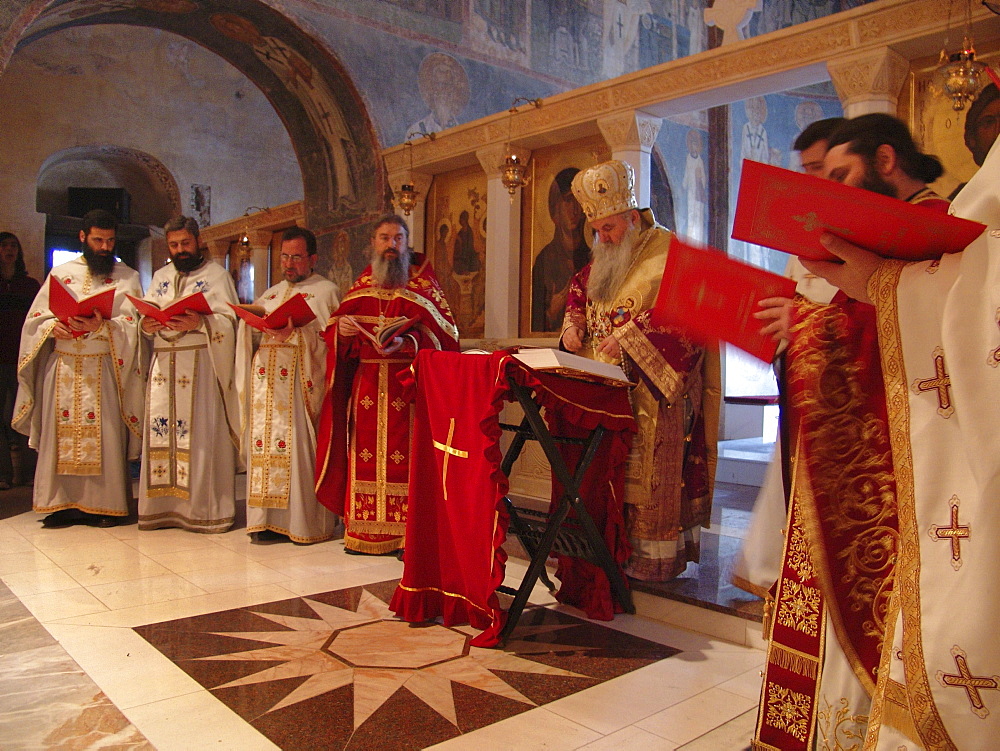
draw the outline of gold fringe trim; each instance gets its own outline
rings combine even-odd
[[[904,735],[910,740],[919,746],[923,745],[908,708],[893,701],[887,701],[883,704],[882,719],[882,725],[891,727]]]
[[[359,539],[352,536],[348,533],[344,534],[345,549],[356,551],[360,553],[372,555],[381,555],[394,552],[404,547],[404,538],[400,537],[396,537],[386,541],[379,542],[375,542]]]
[[[819,667],[818,661],[796,652],[791,651],[780,645],[772,643],[768,657],[768,661],[776,666],[813,679],[817,678]]]
[[[782,751],[782,749],[752,738],[750,746],[751,751]]]

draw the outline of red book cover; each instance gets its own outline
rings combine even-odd
[[[200,314],[211,315],[213,312],[202,292],[198,292],[184,297],[174,302],[167,307],[162,309],[149,302],[130,295],[126,295],[133,303],[141,315],[151,317],[165,325],[175,316],[184,314],[189,309]]]
[[[72,317],[91,317],[99,312],[103,319],[108,320],[113,317],[114,298],[116,289],[112,288],[78,301],[70,290],[55,275],[50,275],[49,309],[58,320],[64,324]],[[82,336],[86,331],[73,332],[74,337]]]
[[[819,260],[836,260],[818,241],[824,230],[884,257],[913,261],[940,258],[944,253],[960,252],[983,232],[985,225],[858,188],[746,159],[743,164],[732,237],[799,256]]]
[[[757,302],[768,297],[794,297],[796,284],[793,280],[730,258],[714,248],[699,248],[688,245],[673,236],[651,322],[659,326],[668,325],[685,330],[692,338],[703,342],[721,340],[728,341],[767,363],[773,360],[778,343],[769,336],[760,336],[759,331],[766,323],[751,316],[760,309]]]
[[[287,300],[270,313],[262,317],[243,307],[229,303],[238,317],[254,328],[263,331],[267,329],[283,329],[291,319],[293,326],[297,328],[306,325],[317,317],[306,301],[304,294],[298,293]]]

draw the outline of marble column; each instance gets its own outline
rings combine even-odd
[[[886,47],[876,50],[840,57],[827,63],[827,69],[843,106],[845,116],[851,118],[870,113],[886,113],[896,116],[899,97],[910,69],[909,62],[905,57]]]
[[[523,164],[527,164],[531,154],[529,150],[514,146],[509,148],[501,143],[476,150],[477,157],[487,176],[487,214],[486,265],[485,339],[507,339],[518,337],[518,317],[520,290],[520,252],[521,190],[517,189],[512,197],[501,181],[501,166],[508,153],[516,154]]]
[[[613,159],[629,163],[635,172],[636,198],[641,209],[650,206],[651,158],[651,151],[660,130],[662,119],[644,112],[636,110],[606,116],[597,119],[597,124],[605,141],[611,149]]]

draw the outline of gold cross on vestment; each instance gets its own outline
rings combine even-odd
[[[951,651],[959,670],[958,675],[938,671],[936,677],[942,685],[949,687],[961,687],[966,691],[974,713],[982,719],[990,715],[980,694],[980,689],[996,690],[1000,689],[1000,676],[973,676],[968,666],[966,652],[955,645]]]
[[[957,496],[952,496],[949,503],[951,509],[949,526],[932,525],[929,530],[930,536],[936,540],[951,540],[951,565],[957,571],[962,566],[960,543],[962,539],[969,539],[971,535],[971,527],[967,525],[959,525],[958,521],[959,507],[959,500]]]
[[[943,350],[939,347],[934,350],[935,377],[916,380],[913,385],[914,389],[919,392],[937,391],[938,405],[937,411],[941,416],[946,418],[950,417],[954,410],[950,397],[950,378],[946,370]]]
[[[454,436],[455,426],[455,418],[450,418],[449,429],[445,443],[441,443],[432,439],[432,443],[435,448],[443,452],[442,476],[442,488],[445,500],[448,500],[447,479],[448,465],[450,456],[455,456],[459,458],[468,458],[469,455],[467,451],[454,448],[451,444]]]

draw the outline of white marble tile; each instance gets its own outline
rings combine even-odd
[[[113,610],[158,603],[203,595],[205,591],[175,573],[139,579],[87,586],[87,590]]]
[[[709,731],[681,747],[682,751],[719,751],[719,749],[731,749],[736,750],[749,748],[756,726],[757,711],[756,707]]]
[[[554,751],[568,751],[599,739],[598,734],[549,711],[545,708],[537,708],[430,747],[438,751],[509,751],[513,748]]]
[[[80,587],[78,582],[60,568],[45,568],[3,575],[2,580],[17,597],[22,597]]]
[[[164,575],[171,573],[168,569],[145,556],[133,551],[130,556],[95,563],[63,565],[62,569],[77,582],[87,587]]]
[[[191,694],[123,709],[125,715],[159,751],[190,751],[194,749],[231,749],[235,751],[261,751],[278,750],[276,746],[205,690]]]
[[[58,624],[50,624],[50,631],[76,663],[80,665],[115,705],[122,709],[200,691],[202,687],[158,650],[131,629]]]
[[[661,737],[634,726],[630,726],[606,736],[592,743],[582,746],[579,751],[621,751],[625,749],[629,751],[674,751],[677,747]]]
[[[244,589],[249,587],[267,584],[277,584],[289,581],[286,574],[251,561],[244,560],[241,564],[229,567],[208,570],[188,571],[179,575],[207,593]]]
[[[80,545],[46,549],[46,555],[61,566],[66,566],[98,564],[116,560],[135,560],[137,556],[135,549],[105,534],[105,539],[98,542],[90,542]]]
[[[204,549],[211,550],[222,547],[214,541],[214,535],[204,535],[173,528],[145,531],[139,531],[134,537],[124,538],[123,541],[140,552],[146,555],[171,553],[181,551],[200,550]]]
[[[703,683],[687,680],[685,666],[680,663],[677,668],[685,677],[672,676],[674,665],[670,658],[651,665],[631,672],[582,691],[547,704],[546,709],[604,735],[614,733],[687,699],[717,682],[710,679]],[[622,697],[628,697],[628,701],[622,701]]]
[[[662,737],[678,745],[689,742],[750,709],[756,705],[756,701],[716,688],[711,688],[687,700],[666,709],[637,723],[637,727]]]
[[[377,567],[381,570],[389,570],[390,566],[396,573],[386,578],[397,578],[402,575],[403,564],[392,557],[380,556],[355,556],[324,550],[288,558],[261,560],[262,564],[281,572],[291,579],[304,579],[326,576],[330,574]]]
[[[21,601],[41,623],[60,619],[103,612],[109,608],[84,588],[79,587],[74,589],[69,589],[23,597]]]
[[[116,539],[105,530],[84,525],[78,525],[67,528],[55,529],[48,529],[40,526],[36,528],[27,527],[20,530],[27,540],[37,548],[46,552],[60,549],[84,546],[98,546]]]
[[[50,558],[40,551],[32,551],[0,554],[0,577],[9,574],[44,569],[56,568],[57,564]]]
[[[747,632],[745,619],[736,616],[641,592],[633,592],[637,614],[683,628],[741,645],[745,644]]]
[[[182,574],[187,572],[204,570],[208,571],[226,567],[237,566],[247,561],[246,557],[220,546],[210,543],[208,547],[203,547],[165,552],[153,552],[143,551],[146,555],[175,573]]]
[[[291,580],[281,585],[287,589],[299,595],[307,595],[331,591],[401,578],[401,571],[396,563],[387,563],[383,565],[331,572],[321,575],[309,576]]]
[[[753,668],[733,678],[718,685],[719,688],[751,699],[755,701],[759,700],[763,678],[761,674],[763,666]]]
[[[266,585],[242,590],[228,591],[154,603],[76,617],[69,616],[60,620],[61,623],[77,625],[93,625],[133,627],[158,622],[194,616],[292,598],[294,594],[284,587],[276,585]]]
[[[37,549],[22,535],[14,527],[0,525],[0,549],[5,554],[21,553],[33,551]]]

